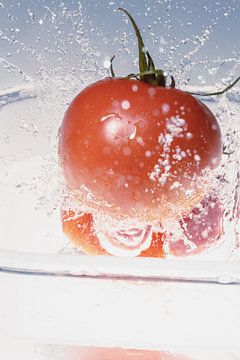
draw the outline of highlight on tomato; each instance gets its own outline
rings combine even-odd
[[[195,232],[191,216],[195,217],[194,209],[204,203],[205,199],[211,188],[214,171],[221,161],[222,153],[222,139],[221,132],[217,119],[208,107],[190,93],[175,88],[175,81],[173,77],[169,86],[168,79],[163,70],[156,69],[153,60],[145,47],[139,30],[132,16],[124,9],[120,8],[129,18],[134,28],[138,40],[139,60],[139,73],[117,78],[113,70],[112,58],[110,70],[112,76],[91,84],[77,95],[66,111],[59,133],[59,156],[65,179],[70,190],[74,192],[80,208],[82,203],[90,210],[78,217],[70,208],[63,213],[63,231],[87,253],[104,254],[109,253],[136,256],[143,254],[162,257],[164,241],[174,235],[155,232],[152,223],[163,224],[174,218],[183,228],[183,219],[190,219],[185,221],[188,233]],[[94,221],[93,214],[97,211],[120,221],[135,219],[140,226],[120,229],[114,238],[111,229],[94,230]],[[196,243],[197,249],[206,247],[199,244],[204,242],[204,235],[193,236],[192,243]],[[208,234],[212,240],[220,231],[220,225],[213,226],[214,230]],[[210,216],[208,221],[220,216],[209,208]],[[229,90],[239,79],[220,92],[205,95],[215,95]],[[169,250],[174,254],[180,254],[182,250],[177,251],[175,246]],[[175,245],[183,244],[181,239],[175,239]],[[157,245],[158,251],[152,250]]]

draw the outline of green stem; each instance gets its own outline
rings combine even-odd
[[[115,57],[115,56],[114,54],[110,60],[110,72],[112,77],[115,77],[115,73],[113,69],[113,61]]]
[[[128,17],[134,29],[138,42],[139,64],[139,72],[140,80],[145,82],[154,86],[165,86],[166,84],[166,80],[162,70],[155,70],[155,66],[152,58],[149,53],[146,49],[140,32],[138,27],[135,21],[131,15],[126,9],[122,8],[118,8],[118,10],[123,11]]]
[[[127,79],[134,78],[138,80],[139,80],[139,75],[141,74],[136,74],[132,73],[126,76]]]
[[[142,76],[146,77],[151,75],[155,75],[155,78],[159,80],[157,80],[157,85],[160,86],[166,86],[166,79],[164,75],[162,70],[149,70],[141,73],[137,73],[137,74],[132,73],[127,76],[127,78],[137,78],[137,80],[140,76],[140,80]],[[171,83],[169,86],[169,87],[174,88],[175,86],[175,81],[172,75],[171,78]]]
[[[220,95],[225,93],[231,89],[240,79],[240,75],[235,81],[222,90],[220,91],[209,93],[198,93],[186,91],[188,93],[192,95],[205,96],[209,96]]]
[[[127,79],[134,78],[145,82],[153,86],[161,86],[166,87],[166,82],[167,78],[164,74],[163,70],[156,69],[152,58],[149,53],[146,49],[139,29],[135,21],[131,15],[125,8],[119,7],[118,10],[125,13],[129,19],[134,29],[137,39],[138,43],[139,63],[139,73],[135,74],[130,74],[126,77]],[[209,93],[201,93],[186,91],[185,92],[192,95],[203,96],[209,96],[220,95],[225,93],[229,90],[240,80],[240,75],[235,81],[222,90]],[[113,61],[115,57],[114,55],[110,61],[110,70],[112,77],[115,77],[115,74],[113,70]],[[172,75],[171,78],[171,84],[169,85],[170,89],[175,87],[175,81]]]
[[[118,8],[119,11],[122,11],[127,15],[131,22],[135,31],[136,36],[138,41],[139,62],[139,71],[140,73],[144,73],[147,69],[147,64],[146,55],[144,51],[145,47],[141,34],[137,25],[133,18],[127,10],[123,8]],[[143,78],[140,79],[143,80]]]

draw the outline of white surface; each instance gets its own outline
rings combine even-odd
[[[190,346],[207,347],[212,346],[233,347],[239,346],[240,317],[239,299],[240,295],[240,286],[165,282],[123,280],[97,279],[23,275],[0,273],[0,319],[0,334],[20,337],[37,341],[62,344],[106,346],[119,346],[131,348],[163,349],[167,347],[182,346]]]
[[[6,337],[4,336],[0,336],[0,358],[6,360],[47,360],[47,357],[40,353],[38,346],[33,342],[19,339]]]
[[[60,220],[60,204],[54,208],[56,199],[57,185],[57,175],[54,179],[54,171],[50,156],[42,157],[39,156],[16,163],[4,169],[0,172],[0,249],[41,253],[57,253],[64,245],[66,241],[63,235]]]
[[[4,337],[0,336],[0,357],[6,360],[14,360],[18,359],[31,360],[86,360],[85,355],[80,356],[82,352],[80,347],[51,344],[36,343],[31,341],[21,340],[14,338]],[[188,347],[188,349],[180,347],[171,349],[174,353],[188,356],[188,360],[204,360],[208,359],[215,360],[236,360],[240,359],[240,350],[236,348],[223,348],[217,349],[213,347],[202,349],[204,348],[198,348]],[[135,353],[134,360],[143,360],[143,358]],[[92,357],[89,357],[93,360],[99,360]],[[92,350],[88,349],[88,354]],[[83,354],[86,353],[84,350]],[[114,358],[110,359],[114,360]]]
[[[65,345],[47,344],[31,342],[32,341],[0,336],[0,355],[1,359],[8,360],[24,359],[25,360],[87,360],[84,356],[86,351],[81,352],[81,347]],[[188,356],[188,360],[204,360],[208,359],[215,360],[235,360],[240,359],[240,349],[234,348],[226,348],[222,347],[217,349],[216,347],[202,348],[187,347],[187,349],[183,347],[170,349],[174,353]],[[136,356],[140,353],[134,353],[134,360],[143,360],[142,356]],[[99,360],[98,358],[94,359],[89,355],[92,360]],[[87,354],[90,354],[91,350],[89,348]],[[123,357],[122,360],[126,360]],[[146,355],[144,359],[146,360]]]

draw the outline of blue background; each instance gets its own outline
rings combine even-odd
[[[240,0],[197,1],[185,0],[170,1],[166,0],[99,1],[95,0],[69,1],[24,1],[0,0],[0,57],[19,69],[20,75],[11,71],[6,70],[6,64],[0,61],[0,74],[2,87],[16,83],[23,79],[22,72],[31,78],[41,80],[46,74],[56,73],[66,75],[75,73],[78,78],[84,73],[84,83],[106,75],[104,64],[114,54],[116,55],[115,64],[116,74],[123,75],[133,71],[137,73],[137,52],[136,39],[131,25],[124,14],[116,11],[119,6],[127,8],[134,17],[141,30],[145,43],[158,67],[162,68],[174,74],[179,84],[215,84],[225,79],[226,81],[236,77],[240,72],[239,60],[240,46]]]

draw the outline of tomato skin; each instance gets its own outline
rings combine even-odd
[[[87,255],[111,255],[102,247],[100,242],[95,232],[93,216],[91,214],[87,214],[75,215],[74,211],[70,210],[66,211],[62,210],[62,225],[63,231],[68,238]],[[154,232],[152,236],[151,244],[149,248],[140,252],[138,256],[143,257],[164,257],[163,244],[163,234]]]
[[[192,255],[200,253],[218,242],[223,232],[223,222],[224,210],[219,198],[212,196],[208,196],[203,200],[199,206],[194,208],[189,215],[190,216],[184,218],[179,221],[180,227],[182,228],[183,234],[190,242],[187,244],[181,236],[174,240],[174,235],[170,234],[165,235],[165,241],[169,241],[169,253],[177,257]]]
[[[82,186],[90,191],[94,198],[92,206],[97,203],[98,209],[102,211],[110,211],[114,217],[134,217],[148,221],[161,220],[171,217],[180,217],[182,213],[188,213],[204,196],[206,189],[197,181],[206,168],[214,169],[221,161],[222,145],[220,128],[215,117],[206,106],[192,96],[180,90],[161,87],[153,87],[140,81],[129,79],[107,78],[91,85],[85,89],[73,100],[66,113],[59,134],[59,156],[68,186],[73,190],[80,190]]]
[[[98,239],[96,235],[95,235],[93,223],[93,218],[91,214],[87,214],[75,215],[74,211],[70,210],[67,211],[63,210],[61,215],[62,219],[62,225],[63,231],[67,236],[76,246],[80,247],[83,252],[90,255],[107,255],[108,253],[102,248]]]
[[[152,240],[151,244],[149,248],[141,252],[138,256],[141,257],[152,257],[163,258],[165,257],[164,248],[164,234],[160,232],[153,232],[152,235]]]
[[[150,246],[146,249],[140,252],[137,256],[142,257],[154,257],[163,258],[167,256],[164,246],[166,242],[168,245],[168,250],[169,254],[178,257],[188,256],[200,253],[215,244],[223,233],[223,217],[224,211],[220,201],[216,197],[210,196],[204,199],[198,206],[194,208],[188,216],[179,220],[179,225],[182,230],[182,235],[170,233],[152,232]],[[68,238],[85,253],[89,255],[110,255],[108,251],[102,247],[95,230],[93,216],[89,214],[76,215],[71,209],[67,211],[62,211],[62,225],[63,231]],[[185,237],[189,242],[183,241]]]

